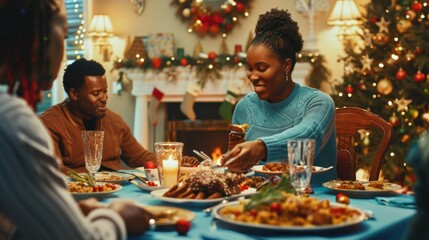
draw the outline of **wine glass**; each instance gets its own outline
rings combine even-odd
[[[90,131],[84,130],[86,131],[82,131],[83,151],[84,151],[85,163],[86,168],[88,171],[91,179],[94,179],[96,173],[100,168],[101,164],[103,147],[104,131]]]
[[[315,148],[316,143],[314,139],[293,139],[287,141],[288,158],[291,183],[298,195],[302,195],[307,187],[309,187],[311,179],[312,171],[313,160]]]

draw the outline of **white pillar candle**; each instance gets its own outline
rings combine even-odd
[[[163,185],[167,187],[171,187],[177,184],[178,174],[178,161],[172,158],[171,154],[169,157],[169,159],[165,160],[163,160]]]

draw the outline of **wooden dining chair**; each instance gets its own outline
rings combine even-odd
[[[372,181],[378,180],[383,160],[386,152],[392,140],[393,134],[393,128],[389,123],[379,116],[361,108],[355,107],[336,108],[336,124],[337,146],[337,174],[339,179],[348,180],[356,180],[357,160],[356,153],[352,141],[355,134],[361,129],[379,129],[382,135],[382,137],[375,150],[375,155],[371,166],[369,180]]]

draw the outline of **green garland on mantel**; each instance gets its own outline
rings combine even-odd
[[[114,60],[114,69],[139,69],[143,71],[151,69],[158,71],[161,71],[180,66],[186,67],[187,66],[195,67],[199,84],[203,89],[208,80],[215,80],[221,77],[220,71],[224,68],[240,68],[245,66],[245,57],[240,57],[240,55],[220,54],[218,55],[211,51],[206,58],[200,57],[196,58],[188,55],[180,58],[174,57],[164,57],[144,58],[124,59],[118,58]],[[312,70],[306,81],[306,85],[315,88],[320,89],[322,81],[327,81],[331,75],[330,71],[326,66],[326,60],[324,56],[316,52],[303,51],[297,55],[297,62],[307,62],[311,64]]]

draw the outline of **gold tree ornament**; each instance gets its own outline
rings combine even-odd
[[[380,80],[377,85],[377,90],[380,94],[384,95],[388,95],[392,93],[393,89],[393,85],[388,79],[384,78],[385,79]]]
[[[429,112],[427,112],[421,115],[423,116],[421,118],[425,123],[429,124]]]
[[[384,17],[382,17],[380,21],[381,22],[377,22],[375,23],[379,28],[379,33],[386,32],[384,33],[389,33],[388,26],[390,25],[390,21],[386,21]]]
[[[400,98],[402,99],[395,99],[394,102],[397,106],[397,111],[400,112],[404,111],[408,111],[408,105],[413,101],[410,99]]]

